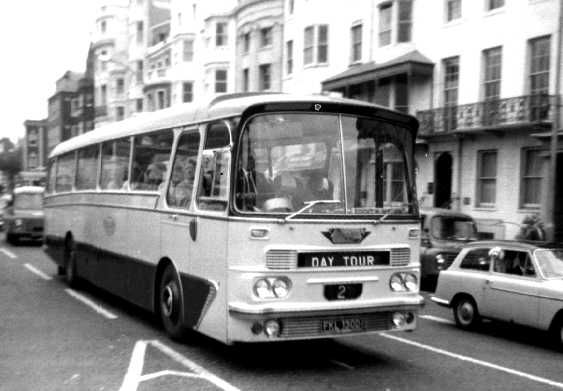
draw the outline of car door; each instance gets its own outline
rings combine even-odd
[[[493,271],[487,279],[484,292],[484,301],[482,314],[489,317],[505,321],[509,321],[528,326],[537,327],[539,304],[538,294],[540,286],[540,282],[531,263],[531,255],[527,251],[504,249],[493,261]],[[519,274],[515,265],[520,260],[530,262],[532,271],[525,275]]]

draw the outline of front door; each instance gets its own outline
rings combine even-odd
[[[451,154],[448,152],[442,152],[436,160],[435,171],[435,201],[434,206],[440,208],[451,208],[452,175],[452,164],[453,160]]]

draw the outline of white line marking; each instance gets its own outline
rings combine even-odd
[[[8,250],[4,248],[0,248],[0,252],[4,253],[6,255],[10,258],[13,259],[17,258],[17,256],[15,254]]]
[[[340,366],[344,368],[349,370],[353,370],[355,369],[354,367],[347,364],[343,362],[336,360],[330,360],[330,362],[338,366]]]
[[[90,299],[82,295],[71,289],[64,289],[69,295],[92,308],[93,310],[108,319],[116,319],[117,316],[94,302]]]
[[[452,321],[447,319],[434,316],[430,315],[419,315],[420,318],[437,322],[447,324],[454,324],[456,323]]]
[[[414,346],[450,357],[469,362],[510,374],[555,387],[563,390],[563,383],[522,372],[498,365],[467,356],[461,355],[427,345],[406,339],[383,333],[379,334],[386,338]]]
[[[52,280],[52,277],[49,276],[42,271],[36,268],[30,264],[27,263],[23,265],[23,266],[41,278],[45,280]]]
[[[136,342],[132,355],[129,367],[119,391],[136,391],[141,382],[163,376],[178,376],[203,379],[226,391],[240,391],[240,390],[201,367],[166,345],[157,340],[151,340],[149,341],[141,340]],[[168,370],[168,369],[153,373],[142,375],[143,368],[146,349],[148,345],[155,347],[170,358],[191,370],[193,372],[184,372]]]
[[[154,340],[149,342],[153,345],[173,359],[183,365],[187,367],[218,387],[226,391],[241,391],[236,387],[220,378],[216,376],[202,367],[191,361],[182,355],[171,348],[163,344],[159,340]]]

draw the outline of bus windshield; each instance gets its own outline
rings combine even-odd
[[[41,210],[43,202],[43,195],[40,193],[20,193],[15,196],[14,203],[14,209],[19,210]]]
[[[323,200],[333,202],[316,202],[302,214],[340,214],[349,215],[372,214],[415,214],[413,181],[412,134],[405,128],[375,119],[348,115],[328,114],[281,113],[260,115],[249,120],[244,127],[238,153],[235,190],[235,203],[238,210],[245,213],[293,213],[300,210],[312,202]]]

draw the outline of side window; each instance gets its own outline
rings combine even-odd
[[[200,137],[198,132],[183,133],[179,140],[174,159],[171,176],[166,198],[168,205],[174,207],[188,208],[192,197],[196,166],[197,166],[197,158],[199,149]]]
[[[46,190],[46,194],[50,194],[54,193],[55,189],[56,171],[56,164],[57,160],[56,159],[52,159],[49,163],[48,167],[47,182]]]
[[[502,273],[514,275],[535,277],[536,274],[529,253],[525,251],[520,251],[506,250],[497,260],[495,271]]]
[[[75,156],[74,152],[69,153],[59,157],[57,167],[55,188],[56,192],[68,192],[72,190],[72,186],[74,178]]]
[[[219,122],[210,125],[207,130],[200,172],[199,186],[197,196],[197,204],[200,209],[209,210],[224,210],[228,202],[228,175],[231,158],[231,154],[229,149],[230,143],[230,134],[228,126],[223,122]]]
[[[460,268],[465,269],[477,270],[482,271],[489,271],[490,265],[489,248],[484,249],[478,249],[469,251],[464,258],[460,264]]]
[[[89,190],[96,189],[98,159],[98,154],[99,148],[97,144],[80,150],[78,151],[78,155],[76,185],[76,190]]]
[[[130,186],[132,190],[139,190],[158,191],[161,186],[164,182],[167,167],[171,152],[173,139],[173,134],[171,130],[166,130],[155,133],[135,137],[133,151],[133,163],[131,175],[131,182]]]
[[[126,190],[128,177],[130,150],[130,139],[126,138],[102,143],[102,155],[101,178],[100,177],[101,188],[105,190]]]

